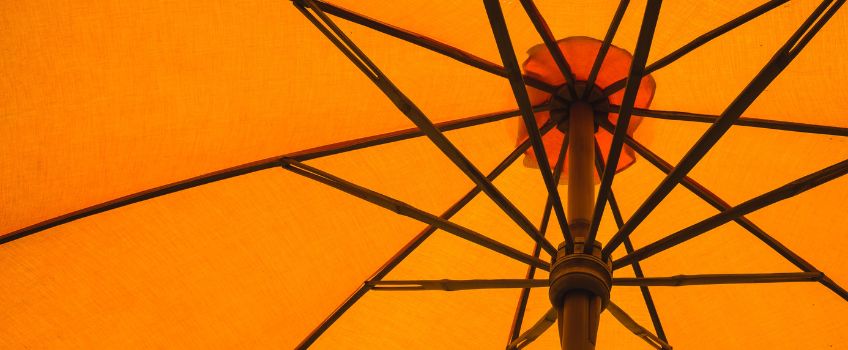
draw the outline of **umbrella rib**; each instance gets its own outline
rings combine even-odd
[[[828,135],[835,136],[848,136],[848,127],[843,127],[811,124],[756,118],[752,118],[740,117],[733,125],[778,130],[796,132]],[[683,112],[634,108],[632,113],[639,116],[658,119],[695,122],[704,123],[713,123],[721,117],[716,115]],[[609,112],[614,112],[618,110],[619,106],[611,104]]]
[[[556,252],[556,248],[541,235],[533,224],[462,154],[460,150],[441,133],[424,113],[383,74],[368,58],[335,24],[312,0],[299,0],[292,3],[332,42],[368,76],[398,108],[409,119],[470,179],[478,186],[529,236],[535,241],[540,243],[546,251],[553,256]],[[305,8],[304,4],[310,7],[323,22],[323,24]],[[522,113],[526,114],[528,109],[522,108]]]
[[[621,0],[612,19],[592,66],[587,82],[587,88],[583,90],[582,98],[587,99],[590,95],[595,83],[601,67],[617,31],[629,4],[629,0]],[[626,81],[626,77],[622,82]]]
[[[603,174],[593,212],[592,220],[584,249],[584,254],[591,254],[593,246],[615,175],[623,147],[623,139],[628,130],[633,106],[642,80],[643,72],[648,57],[662,2],[661,0],[650,0],[646,6],[632,62],[630,66],[627,83],[620,110]]]
[[[617,321],[634,334],[644,340],[656,349],[671,350],[672,348],[667,342],[661,339],[639,324],[618,306],[614,302],[610,301],[606,309]]]
[[[830,9],[822,15],[802,37],[800,31],[795,34],[795,36],[799,37],[798,42],[791,49],[788,55],[792,58],[795,58],[803,49],[834,15],[845,2],[845,0],[840,0],[835,2],[831,1],[824,1],[820,6],[822,9],[827,7],[826,3],[833,3]]]
[[[507,72],[503,67],[473,54],[426,36],[398,27],[380,21],[338,6],[321,1],[314,1],[315,5],[328,14],[338,17],[421,47],[451,58],[465,64],[502,77],[507,77]],[[553,94],[557,88],[541,80],[525,74],[524,81],[530,86]]]
[[[331,144],[312,148],[289,154],[288,157],[296,159],[300,161],[304,161],[351,151],[419,137],[426,136],[419,128],[410,128]],[[435,127],[442,132],[450,131],[479,125],[499,121],[520,115],[520,109],[510,110],[474,116],[442,122],[434,123]],[[545,103],[533,107],[534,111],[538,112],[551,110],[551,104]]]
[[[645,74],[650,74],[674,62],[692,51],[705,44],[734,29],[789,1],[787,0],[773,0],[767,2],[724,24],[702,35],[671,53],[651,64],[645,69]],[[607,97],[624,88],[626,79],[621,79],[609,85],[604,90],[604,96]]]
[[[206,174],[166,185],[146,190],[91,206],[40,222],[0,236],[0,245],[4,244],[71,222],[94,215],[136,203],[210,183],[227,179],[279,166],[279,157],[274,157]]]
[[[664,341],[668,342],[652,296],[650,290],[647,286],[641,286],[640,290],[653,325],[658,337]],[[614,192],[611,189],[608,202],[618,229],[624,224],[623,216],[618,205]],[[599,174],[604,168],[604,162],[601,150],[596,138],[594,143],[595,151],[595,162],[596,170]],[[639,263],[636,262],[632,264],[634,275],[638,278],[644,278],[644,273]],[[624,245],[627,253],[632,253],[634,249],[628,236],[624,241]]]
[[[776,189],[756,197],[674,233],[635,251],[613,262],[613,268],[616,269],[631,264],[635,261],[639,261],[682,243],[744,215],[785,199],[793,197],[816,187],[838,178],[848,173],[848,159],[837,163],[798,179]]]
[[[0,245],[70,222],[90,216],[150,199],[211,183],[279,166],[282,158],[292,158],[300,161],[304,161],[351,151],[424,136],[419,128],[410,128],[361,138],[353,139],[303,150],[290,153],[236,166],[139,192],[98,204],[43,221],[0,236]],[[442,131],[449,131],[501,120],[519,115],[520,110],[512,110],[486,114],[437,123],[434,125]],[[551,109],[549,104],[534,106],[534,111],[545,111]],[[542,128],[553,129],[553,124]]]
[[[551,307],[535,324],[507,345],[507,350],[522,349],[534,341],[546,331],[555,323],[557,322],[557,310]]]
[[[819,272],[818,269],[771,236],[743,215],[733,220],[738,224],[801,270],[807,272]],[[693,179],[687,176],[680,182],[684,187],[710,205],[720,211],[728,210],[731,206],[725,201]],[[641,156],[664,173],[668,174],[674,168],[669,163],[648,149],[629,135],[625,140],[626,144],[632,148]],[[848,292],[825,275],[819,282],[847,301],[848,301]],[[610,131],[611,125],[607,122],[600,125]],[[632,252],[627,250],[628,254]]]
[[[367,284],[363,284],[301,342],[297,349],[305,349],[313,343],[339,318],[363,296],[370,288]],[[377,271],[371,276],[370,281],[380,280],[387,275],[439,228],[433,225],[429,225],[420,232]],[[493,181],[518,159],[530,146],[529,140],[525,140],[518,146],[490,172],[487,178]],[[481,192],[479,187],[474,187],[441,215],[439,217],[447,221],[451,218],[469,203]],[[555,123],[549,122],[542,127],[542,132],[546,133],[554,128]]]
[[[832,0],[825,0],[807,19],[791,38],[777,51],[771,59],[725,110],[720,117],[702,136],[690,149],[679,163],[662,181],[616,234],[612,237],[602,252],[604,257],[609,257],[614,250],[621,244],[623,238],[629,235],[671,191],[706,154],[730,128],[741,115],[768,86],[792,61],[796,54],[790,54],[792,48],[800,50],[817,32],[816,28],[822,27],[846,0],[840,0],[822,15],[825,10],[831,4]]]
[[[690,275],[679,275],[667,277],[616,278],[613,278],[613,286],[668,286],[672,287],[698,285],[737,284],[770,283],[801,282],[817,282],[823,277],[823,273],[819,272],[794,272],[792,273],[770,273],[748,274],[712,274]]]
[[[522,325],[526,309],[530,294],[530,288],[523,288],[520,292],[508,338],[510,343],[516,340],[520,335]],[[543,215],[542,221],[541,232],[545,234],[552,210],[552,205],[546,205]],[[534,279],[536,270],[535,267],[529,266],[526,275],[526,279]],[[532,256],[538,257],[541,251],[540,247],[537,243],[534,247]]]
[[[661,340],[668,342],[667,336],[666,335],[654,301],[652,295],[648,286],[640,286],[640,293],[641,293],[656,333]],[[644,278],[644,274],[639,263],[634,263],[633,265],[634,274],[638,277]],[[624,244],[628,253],[634,251],[634,248],[630,239],[628,237],[624,242]],[[616,201],[612,195],[609,199],[611,204]]]
[[[526,311],[526,306],[529,299],[530,289],[525,287],[520,293],[509,336],[509,342],[513,342],[518,338],[520,334],[524,316]],[[565,133],[562,145],[554,169],[554,181],[558,183],[562,175],[569,142],[568,133]],[[545,235],[549,224],[552,211],[553,204],[550,196],[548,196],[541,221],[540,228],[542,235]],[[536,268],[529,265],[525,279],[533,279],[535,276]],[[535,244],[532,256],[538,257],[540,253],[540,245]]]
[[[519,65],[514,52],[500,4],[497,0],[484,0],[486,11],[499,52],[505,67],[509,74],[509,81],[518,105],[522,113],[522,118],[532,144],[534,153],[548,193],[552,197],[554,212],[562,231],[566,244],[570,246],[573,244],[573,238],[569,229],[563,206],[555,183],[552,174],[551,167],[548,161],[544,146],[525,86],[523,82]],[[556,256],[556,250],[553,251],[552,256]]]
[[[371,290],[380,291],[422,291],[429,290],[452,291],[487,289],[500,289],[531,288],[548,287],[549,281],[545,279],[484,279],[462,280],[440,279],[442,280],[388,280],[370,281],[366,282]]]
[[[291,159],[284,159],[283,168],[295,173],[330,186],[364,200],[392,211],[400,215],[406,216],[436,227],[464,239],[524,263],[548,270],[551,265],[547,262],[533,257],[516,249],[462,226],[440,218],[403,202],[372,190],[357,185],[316,168]]]
[[[570,94],[572,98],[576,98],[575,83],[574,75],[557,42],[547,23],[535,4],[533,0],[520,0],[523,7],[534,27],[540,36],[564,78]]]

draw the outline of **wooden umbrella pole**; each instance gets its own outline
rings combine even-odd
[[[568,215],[571,231],[575,238],[574,252],[581,252],[590,227],[594,204],[594,131],[594,114],[590,105],[583,102],[575,102],[570,106],[568,124],[569,141],[568,152]],[[601,297],[588,290],[574,289],[565,293],[558,315],[562,350],[591,350],[595,349],[600,313],[602,309]]]
[[[570,227],[575,237],[586,238],[592,218],[594,203],[594,114],[590,105],[583,102],[575,102],[569,107],[568,169],[568,217],[570,221]]]

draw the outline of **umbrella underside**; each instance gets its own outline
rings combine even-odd
[[[424,9],[408,4],[335,4],[306,0],[283,4],[284,31],[253,35],[257,23],[280,25],[279,12],[216,9],[198,16],[195,7],[56,8],[41,14],[36,3],[13,8],[4,37],[22,41],[0,67],[12,67],[17,81],[7,80],[2,92],[14,97],[4,111],[10,122],[2,130],[22,152],[4,152],[2,180],[0,275],[4,282],[3,346],[68,347],[228,347],[407,348],[441,346],[461,348],[503,347],[556,348],[559,342],[546,291],[551,249],[571,238],[556,184],[568,178],[564,109],[579,99],[595,103],[597,205],[589,227],[615,268],[611,307],[602,314],[598,348],[704,347],[840,348],[848,344],[845,322],[833,317],[846,309],[840,234],[846,219],[848,157],[845,100],[832,93],[848,75],[848,66],[834,58],[848,22],[837,11],[844,0],[799,4],[776,1],[719,10],[680,4],[638,3],[575,7],[586,14],[568,23],[541,13],[565,13],[559,5],[534,3],[435,6],[430,23],[398,17]],[[281,51],[322,60],[297,60],[258,80],[247,73],[277,60]],[[228,48],[232,43],[257,47],[263,40],[277,45],[248,54]],[[114,18],[115,12],[165,16],[137,18],[128,26]],[[580,31],[583,18],[603,18],[594,32]],[[156,25],[159,41],[130,40]],[[185,40],[194,37],[227,48],[220,52]],[[231,25],[240,28],[238,35],[203,35],[212,27],[225,33]],[[67,41],[44,31],[61,22]],[[531,47],[520,71],[514,53]],[[67,149],[48,163],[42,160],[51,149]],[[88,13],[86,21],[68,20],[68,12]],[[53,53],[49,58],[26,59],[44,49]],[[235,119],[202,117],[204,113],[236,115]],[[458,13],[475,14],[445,27]],[[156,58],[129,68],[126,60]],[[191,13],[192,29],[177,23]],[[736,33],[740,44],[720,44]],[[233,137],[233,129],[244,126],[250,131]],[[93,23],[123,30],[107,33]],[[556,42],[552,33],[575,35]],[[190,158],[169,156],[182,148]]]

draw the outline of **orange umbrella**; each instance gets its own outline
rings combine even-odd
[[[483,348],[499,347],[560,348],[563,339],[599,348],[840,348],[848,345],[848,323],[835,315],[848,310],[841,232],[847,225],[848,126],[841,114],[848,106],[840,85],[848,78],[848,64],[840,57],[848,25],[840,0],[712,3],[671,2],[373,2],[304,0],[245,4],[193,2],[8,3],[2,7],[2,132],[5,148],[0,157],[0,277],[2,281],[0,343],[4,348]]]

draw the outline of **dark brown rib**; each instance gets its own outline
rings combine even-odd
[[[642,295],[644,300],[657,336],[663,341],[668,342],[668,340],[657,311],[655,303],[648,287],[646,286],[640,286],[640,292]],[[638,277],[644,277],[644,274],[639,263],[634,263],[633,265],[634,274]],[[624,240],[624,245],[628,254],[633,252],[634,250],[631,240],[628,238]],[[612,195],[610,203],[615,201]]]
[[[667,350],[671,350],[672,348],[666,341],[658,337],[639,324],[631,317],[613,302],[610,300],[607,310],[619,323],[653,347],[657,349]]]
[[[521,3],[537,32],[543,40],[544,44],[548,50],[564,78],[568,87],[569,92],[572,97],[576,99],[575,81],[574,76],[568,63],[559,47],[558,43],[541,13],[540,13],[533,0],[520,0]]]
[[[815,282],[824,276],[821,272],[797,272],[795,273],[772,273],[750,274],[715,274],[693,275],[679,275],[668,277],[618,278],[613,278],[613,286],[666,286],[675,287],[679,286],[702,285],[737,284],[774,283],[797,282]]]
[[[622,20],[630,0],[621,0],[611,21],[607,31],[605,37],[593,63],[587,82],[588,88],[584,89],[582,96],[584,100],[589,97],[596,81],[596,79],[612,41]],[[622,87],[625,81],[627,79],[622,79]]]
[[[303,161],[350,151],[419,137],[426,136],[419,128],[410,128],[396,131],[327,145],[308,149],[287,155],[288,157]],[[443,132],[494,122],[517,116],[521,113],[517,108],[516,110],[505,111],[463,118],[449,121],[434,123],[435,127]],[[536,105],[533,110],[537,112],[550,110],[550,104]]]
[[[454,59],[460,62],[493,74],[503,77],[507,77],[506,70],[501,66],[470,53],[420,34],[416,33],[379,21],[335,5],[320,1],[314,1],[318,8],[329,14],[372,29],[419,46]],[[530,86],[551,93],[556,92],[557,87],[530,76],[524,75],[524,81]]]
[[[807,133],[840,136],[848,136],[848,127],[829,126],[764,119],[740,117],[733,125],[786,131]],[[712,124],[721,117],[717,115],[714,115],[662,110],[654,110],[635,108],[631,114],[651,118],[681,121],[686,121]],[[618,110],[620,106],[610,105],[610,111],[614,112]]]
[[[651,293],[648,287],[640,287],[640,291],[642,295],[657,335],[663,341],[668,342]],[[613,191],[611,189],[608,202],[616,224],[619,229],[623,226],[624,220]],[[605,167],[601,149],[596,138],[594,143],[595,153],[595,167],[600,176],[601,173]],[[634,262],[632,266],[634,274],[637,278],[643,278],[644,274],[639,262]],[[624,239],[624,244],[627,254],[632,253],[634,249],[629,238]]]
[[[712,40],[783,4],[789,0],[772,0],[702,35],[680,48],[651,64],[646,69],[645,74],[650,74],[672,63],[690,52]],[[604,88],[604,95],[609,96],[625,87],[625,79],[622,79]]]
[[[497,0],[484,0],[484,4],[502,61],[509,74],[509,81],[518,105],[522,112],[522,118],[530,140],[546,188],[553,201],[553,209],[563,233],[564,238],[567,245],[573,245],[573,238],[569,229],[563,206],[558,192],[557,185],[554,181],[551,169],[544,146],[523,80],[521,74],[521,70],[514,52],[500,4]],[[557,255],[554,249],[552,256]]]
[[[633,59],[631,63],[622,103],[607,158],[607,162],[601,180],[594,208],[591,224],[584,248],[584,254],[592,254],[593,243],[597,234],[614,178],[623,147],[623,139],[628,130],[632,109],[636,99],[656,26],[662,2],[661,0],[649,0],[644,12],[642,24],[636,46]]]
[[[389,280],[369,281],[365,283],[373,290],[392,291],[419,291],[430,290],[453,291],[484,289],[507,289],[548,287],[549,281],[545,279],[489,279],[459,280],[443,279],[441,280]]]
[[[285,159],[283,167],[284,169],[322,183],[394,212],[400,215],[409,217],[433,226],[491,250],[529,265],[548,270],[551,264],[529,255],[467,228],[449,221],[445,220],[398,200],[372,190],[357,185],[311,166],[289,159]]]
[[[550,308],[537,322],[526,331],[508,344],[506,348],[508,350],[514,350],[521,349],[529,345],[550,328],[553,324],[557,322],[557,312],[554,308]]]
[[[526,310],[526,306],[530,295],[530,288],[525,288],[521,291],[508,338],[508,344],[515,342],[521,334],[521,328]],[[565,133],[564,138],[554,169],[554,180],[558,183],[562,175],[569,142],[568,133]],[[540,225],[540,232],[545,235],[549,224],[553,205],[551,197],[548,195]],[[526,280],[535,278],[536,267],[529,266],[525,276]],[[540,246],[536,243],[533,250],[533,256],[538,257],[540,253]]]
[[[279,157],[274,157],[206,174],[196,177],[132,194],[62,215],[0,236],[0,244],[4,244],[51,228],[100,213],[126,206],[135,203],[206,184],[279,166]]]

